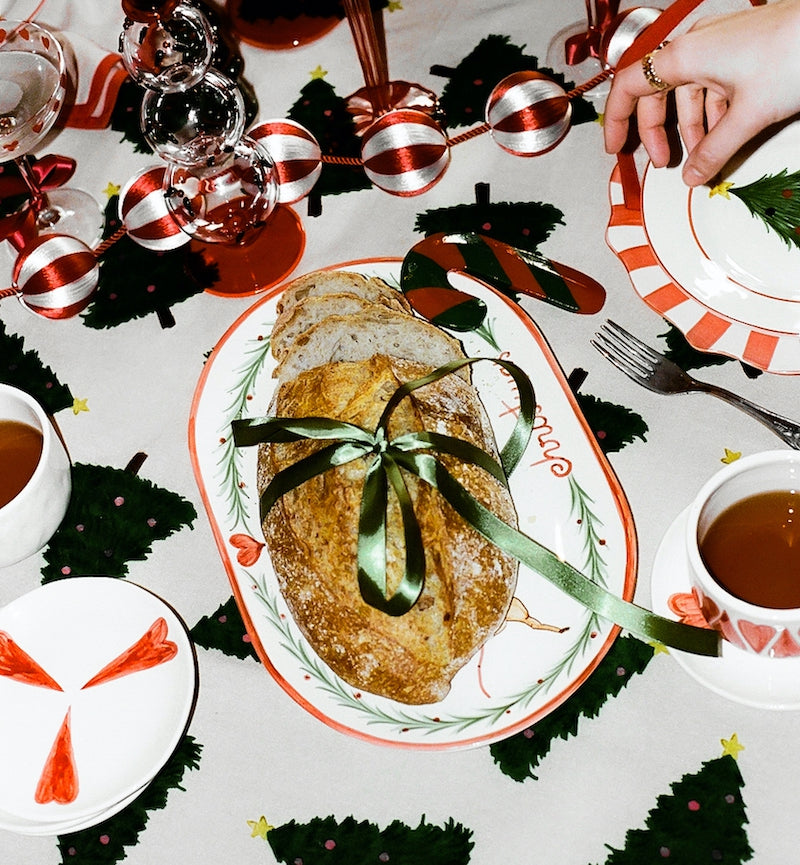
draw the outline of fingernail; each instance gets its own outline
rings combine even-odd
[[[684,168],[683,173],[683,178],[685,183],[690,186],[696,186],[701,184],[705,181],[705,177],[695,168],[692,166],[687,164]]]

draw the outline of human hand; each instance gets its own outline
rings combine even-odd
[[[700,20],[688,31],[652,54],[653,71],[674,91],[679,130],[688,155],[683,168],[683,180],[691,187],[710,181],[745,143],[766,127],[800,112],[800,0],[780,0],[736,13]],[[604,128],[606,152],[620,152],[628,136],[630,118],[635,114],[640,139],[656,168],[667,164],[670,154],[666,125],[668,90],[656,90],[645,77],[642,65],[639,61],[616,73],[605,107]]]

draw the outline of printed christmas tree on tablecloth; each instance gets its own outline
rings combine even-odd
[[[49,414],[53,414],[74,404],[73,397],[68,386],[61,383],[53,371],[42,363],[37,353],[32,350],[25,350],[23,337],[7,333],[4,323],[0,320],[0,382],[26,391],[36,398]]]
[[[210,616],[203,616],[191,630],[190,634],[194,642],[203,648],[220,650],[225,654],[243,659],[248,657],[259,660],[247,633],[240,611],[233,595],[228,601],[223,604]]]
[[[201,254],[193,251],[188,244],[167,252],[156,252],[144,248],[125,235],[112,244],[101,257],[99,284],[94,299],[82,317],[85,324],[93,328],[108,328],[155,313],[165,327],[173,324],[171,307],[212,286],[217,278],[216,268],[206,266]],[[104,238],[112,236],[120,227],[118,212],[119,195],[112,195],[106,207]]]
[[[753,853],[744,828],[747,820],[741,789],[744,783],[737,764],[738,752],[743,748],[735,734],[729,739],[723,739],[723,756],[705,763],[697,773],[685,775],[671,786],[671,792],[658,797],[646,820],[646,828],[629,830],[626,835],[625,848],[618,850],[613,848],[604,865],[667,865],[671,862],[686,865],[697,863],[721,863],[735,865],[750,861]]]
[[[484,122],[485,106],[493,88],[506,76],[519,71],[539,71],[551,77],[567,91],[571,90],[575,82],[567,82],[564,76],[546,68],[539,69],[538,59],[534,56],[525,54],[524,47],[511,43],[509,36],[488,35],[454,68],[434,66],[431,72],[447,76],[448,81],[441,93],[440,104],[448,127],[469,126]],[[598,116],[592,104],[581,97],[572,100],[572,125],[597,120]]]
[[[58,846],[61,857],[61,865],[111,865],[125,857],[125,848],[136,844],[149,819],[149,812],[166,808],[169,791],[180,787],[187,769],[198,769],[202,746],[197,744],[191,736],[185,736],[166,764],[139,796],[122,811],[98,824],[74,833],[59,835]]]
[[[424,865],[467,865],[473,845],[472,831],[451,820],[442,827],[427,823],[424,816],[416,828],[411,828],[397,819],[384,829],[372,823],[348,817],[340,822],[330,816],[325,818],[314,818],[306,823],[298,823],[293,820],[279,827],[271,827],[263,816],[257,821],[248,821],[254,837],[262,837],[268,842],[276,858],[287,865],[325,863],[329,865]]]
[[[320,70],[302,90],[300,96],[288,112],[288,117],[309,130],[317,138],[323,154],[349,158],[360,158],[361,143],[355,132],[355,125],[351,115],[347,112],[345,100],[337,95],[334,88],[324,80],[324,72]],[[360,165],[352,166],[323,163],[322,171],[312,193],[316,196],[347,192],[370,188],[371,184]]]
[[[165,539],[186,525],[190,526],[197,516],[194,506],[177,494],[161,488],[127,470],[76,463],[72,469],[73,489],[66,515],[44,554],[43,583],[71,576],[99,574],[123,578],[128,572],[127,561],[146,559],[154,541]]]

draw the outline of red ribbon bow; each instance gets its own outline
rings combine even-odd
[[[18,252],[35,236],[35,212],[31,205],[32,193],[12,161],[0,166],[0,214],[5,214],[0,217],[0,242],[7,239]],[[31,170],[37,184],[42,191],[58,188],[68,181],[74,173],[76,166],[75,160],[68,157],[56,155],[48,155],[36,160],[31,160]],[[13,199],[21,199],[17,203]]]
[[[619,0],[594,0],[594,13],[591,9],[591,0],[587,0],[587,10],[589,22],[588,29],[567,39],[565,45],[565,56],[567,65],[577,65],[590,57],[599,58],[599,49],[602,35],[618,13],[619,5]]]

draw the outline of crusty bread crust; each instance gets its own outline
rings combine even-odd
[[[372,302],[379,302],[383,299],[389,299],[400,304],[407,312],[411,313],[411,307],[404,295],[381,280],[373,277],[367,277],[359,273],[347,271],[316,271],[297,278],[288,284],[277,303],[276,309],[279,315],[307,297],[316,297],[331,293],[347,293],[356,295]]]
[[[423,537],[426,560],[426,583],[418,603],[405,616],[391,617],[365,604],[358,589],[356,558],[359,507],[366,460],[359,460],[329,471],[285,495],[266,516],[263,529],[280,589],[300,630],[323,661],[351,686],[413,705],[439,701],[449,692],[451,679],[503,623],[516,585],[517,563],[490,544],[453,511],[436,490],[412,476],[406,477]],[[388,399],[400,384],[429,372],[432,366],[376,354],[363,361],[330,363],[300,373],[279,385],[270,411],[285,416],[327,416],[374,428]],[[473,386],[452,375],[415,392],[400,403],[390,421],[390,437],[426,428],[470,441],[496,456],[496,447],[488,419]],[[450,457],[439,456],[459,482],[504,521],[516,525],[515,510],[508,491],[481,469]],[[260,493],[275,474],[322,445],[308,440],[284,444],[262,445],[259,452],[258,487]],[[390,495],[387,538],[387,576],[390,592],[397,587],[404,570],[401,519]]]

